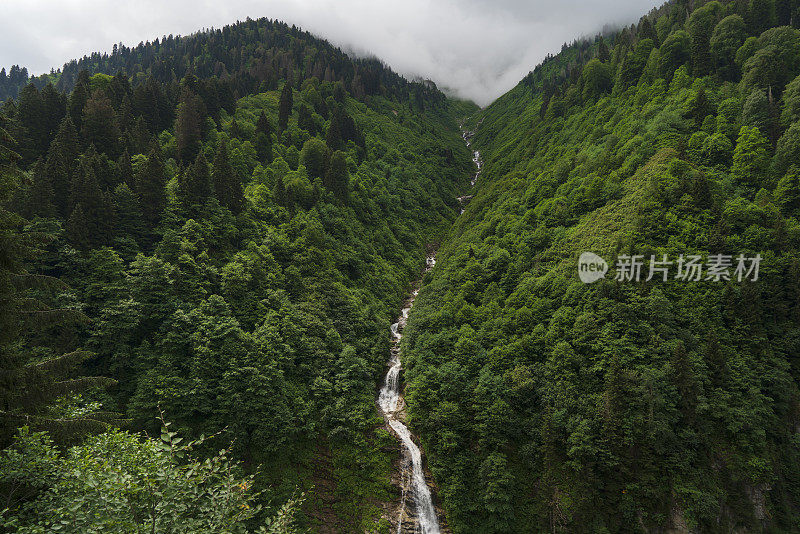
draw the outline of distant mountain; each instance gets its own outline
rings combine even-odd
[[[534,69],[519,85],[466,122],[484,164],[474,196],[442,245],[430,284],[421,290],[403,338],[411,426],[421,438],[454,533],[538,532],[794,532],[800,518],[800,418],[800,180],[800,35],[796,5],[789,0],[748,2],[671,2],[611,36],[573,43]],[[589,285],[578,278],[578,258],[591,251],[609,262],[606,278]],[[633,255],[642,263],[640,281],[615,280]],[[699,281],[686,281],[685,261],[700,255],[703,270]],[[746,271],[760,254],[759,280],[735,274],[742,254]],[[657,269],[649,283],[651,260],[671,262],[667,282]],[[731,263],[715,279],[714,259]]]
[[[60,92],[71,92],[81,71],[113,75],[125,71],[135,86],[151,78],[162,83],[178,81],[189,72],[200,78],[216,77],[229,83],[236,98],[261,90],[275,89],[280,79],[302,80],[315,77],[321,81],[341,81],[356,99],[371,95],[397,96],[411,93],[414,98],[443,99],[442,95],[429,83],[410,83],[377,59],[351,57],[330,43],[294,26],[275,20],[260,18],[200,32],[187,36],[169,36],[132,47],[114,45],[112,53],[95,53],[69,62],[52,74],[28,78],[27,69],[14,66],[6,74],[4,68],[0,73],[0,101],[17,96],[22,87],[31,82],[40,89],[52,81]]]

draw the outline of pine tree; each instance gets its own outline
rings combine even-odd
[[[131,190],[135,190],[135,184],[131,159],[127,147],[120,157],[117,164],[119,175],[119,182],[127,184]]]
[[[272,132],[272,128],[271,124],[269,120],[263,111],[262,111],[257,121],[256,126],[255,132],[264,134],[271,139]]]
[[[163,211],[166,206],[166,197],[165,186],[167,181],[165,168],[161,156],[161,152],[157,142],[153,142],[146,164],[142,166],[135,176],[133,189],[139,198],[145,224],[151,229],[155,228],[160,221]]]
[[[103,193],[98,182],[95,171],[91,164],[91,158],[85,156],[76,172],[71,188],[70,203],[73,207],[70,219],[75,219],[76,228],[74,245],[83,249],[96,247],[111,242],[113,236],[114,220],[113,206],[108,195]],[[80,207],[80,213],[76,215],[75,210]]]
[[[202,133],[201,116],[199,98],[188,86],[184,86],[179,103],[175,128],[176,143],[179,160],[183,163],[187,163],[193,161],[196,157],[200,149],[202,138]]]
[[[20,91],[17,109],[17,117],[24,133],[24,137],[20,141],[20,153],[25,161],[32,162],[47,150],[47,120],[45,107],[38,89],[31,82]]]
[[[212,184],[207,161],[201,151],[197,157],[194,163],[187,168],[179,177],[177,194],[181,204],[184,209],[190,212],[195,212],[204,205],[212,193]]]
[[[120,138],[120,132],[117,124],[116,115],[109,98],[101,90],[96,90],[84,106],[82,128],[82,133],[87,145],[94,145],[98,152],[103,153],[112,158],[117,157]]]
[[[44,108],[44,130],[46,137],[46,145],[48,146],[55,136],[66,113],[66,100],[65,96],[57,91],[50,82],[41,90],[41,97]]]
[[[50,309],[32,298],[20,287],[31,287],[41,289],[48,287],[64,287],[57,280],[28,273],[25,269],[26,262],[34,259],[42,241],[41,237],[22,233],[21,228],[25,221],[2,208],[13,192],[19,174],[14,163],[20,158],[12,149],[13,141],[4,128],[4,119],[0,115],[0,245],[0,342],[0,446],[5,446],[17,427],[25,424],[36,429],[48,429],[58,438],[68,439],[89,431],[104,429],[103,414],[54,419],[48,416],[46,408],[57,397],[95,387],[109,386],[113,381],[97,377],[70,378],[69,375],[76,366],[92,355],[86,351],[77,351],[36,362],[29,361],[28,352],[20,349],[19,340],[21,333],[68,321],[84,321],[86,316],[74,311]]]
[[[335,114],[333,114],[331,118],[326,138],[326,143],[329,150],[334,151],[339,150],[343,148],[343,142],[342,137]]]
[[[608,47],[601,36],[598,47],[598,58],[601,62],[605,62],[609,61],[610,57],[610,53]]]
[[[128,236],[137,242],[141,240],[144,235],[144,221],[139,201],[134,193],[126,183],[120,183],[113,192],[113,203],[116,223],[115,228],[117,235],[124,237]]]
[[[79,74],[73,90],[68,100],[67,111],[76,129],[80,129],[82,126],[83,113],[84,107],[89,98],[89,93],[90,89],[89,82],[89,76],[87,70],[82,70]]]
[[[82,204],[78,203],[74,207],[66,223],[66,235],[71,244],[76,248],[80,250],[87,250],[91,248],[92,244],[91,231],[89,228],[89,223],[84,210]]]
[[[289,118],[291,114],[293,105],[293,93],[291,84],[287,82],[284,85],[281,93],[279,102],[278,125],[280,130],[283,131],[287,128]]]
[[[213,162],[213,167],[212,178],[216,195],[221,205],[226,207],[231,210],[234,214],[238,214],[242,210],[244,203],[244,198],[241,181],[236,175],[231,167],[228,152],[227,144],[224,140],[219,143],[218,149]]]
[[[54,192],[51,177],[46,171],[45,165],[41,158],[36,163],[31,171],[32,175],[32,180],[31,185],[28,191],[26,200],[28,205],[27,214],[31,216],[48,217],[54,217],[56,214],[56,209],[54,205]]]
[[[344,153],[340,151],[335,151],[331,156],[327,171],[324,178],[323,182],[326,188],[333,193],[341,201],[346,204],[349,199],[349,174],[346,159]]]

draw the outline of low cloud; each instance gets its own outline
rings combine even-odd
[[[297,25],[346,49],[379,57],[402,75],[432,79],[443,89],[484,106],[511,88],[549,53],[557,52],[562,44],[581,36],[593,35],[606,24],[633,22],[659,3],[649,0],[562,1],[556,4],[550,0],[405,0],[401,2],[385,0],[213,0],[144,0],[124,2],[103,0],[3,0],[3,16],[0,22],[0,66],[19,64],[34,73],[47,72],[69,60],[96,51],[110,51],[114,43],[121,42],[130,46],[168,34],[190,34],[203,28],[218,27],[247,18],[269,17]]]

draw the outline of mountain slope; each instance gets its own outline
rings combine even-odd
[[[294,494],[306,493],[299,525],[321,532],[386,531],[382,505],[395,498],[390,466],[400,444],[384,429],[373,398],[389,354],[389,327],[410,285],[424,265],[425,247],[439,239],[457,214],[455,197],[466,187],[470,165],[454,116],[476,109],[465,103],[450,103],[433,85],[409,83],[375,61],[357,60],[295,28],[262,20],[123,50],[107,58],[97,55],[74,64],[94,71],[63,69],[57,87],[74,87],[68,96],[51,87],[25,86],[18,99],[3,105],[11,135],[17,139],[24,177],[10,206],[29,220],[26,231],[44,232],[53,237],[42,260],[28,268],[59,277],[71,290],[34,296],[85,312],[91,323],[24,337],[16,348],[35,360],[53,351],[87,347],[96,355],[85,371],[115,378],[120,385],[111,392],[64,400],[76,410],[112,409],[127,414],[133,431],[159,432],[159,412],[188,438],[223,433],[200,452],[210,455],[232,440],[232,453],[254,477],[263,518]]]
[[[795,531],[798,518],[798,352],[800,348],[800,264],[797,259],[800,246],[797,115],[800,33],[787,25],[784,3],[756,2],[742,8],[742,3],[668,4],[613,36],[574,44],[536,69],[514,89],[468,121],[485,162],[475,195],[444,241],[434,271],[419,296],[403,341],[412,429],[421,436],[454,532],[603,531],[663,531],[670,528],[701,531]],[[762,258],[758,281],[676,280],[676,263],[668,281],[646,281],[650,257],[720,254]],[[611,266],[606,278],[589,286],[577,279],[578,256],[587,250],[602,256]],[[627,254],[644,256],[642,282],[615,281],[615,264]]]

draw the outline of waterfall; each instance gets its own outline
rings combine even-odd
[[[475,186],[482,170],[482,161],[480,153],[478,150],[474,150],[472,160],[476,167],[476,171],[470,182],[471,186]],[[462,131],[462,138],[468,148],[471,148],[471,141],[476,132],[465,129],[464,123],[466,119],[465,119],[460,122],[460,127]],[[467,202],[472,199],[472,195],[467,195],[460,197],[456,197],[462,207],[460,213],[464,214],[464,207]],[[476,124],[476,129],[483,122],[483,118]]]
[[[397,322],[391,325],[392,344],[393,344],[389,366],[382,389],[380,391],[377,402],[389,425],[399,437],[404,447],[406,457],[410,462],[410,480],[417,516],[419,534],[440,534],[440,528],[430,489],[426,481],[422,468],[422,454],[405,424],[399,418],[399,412],[403,407],[404,402],[401,395],[400,380],[401,361],[399,345],[404,327],[418,290],[414,290],[405,305]],[[426,263],[426,272],[432,268],[435,263],[434,256],[428,256]],[[398,534],[402,529],[402,516],[398,522]],[[401,508],[401,515],[404,505],[406,496],[404,490]]]

